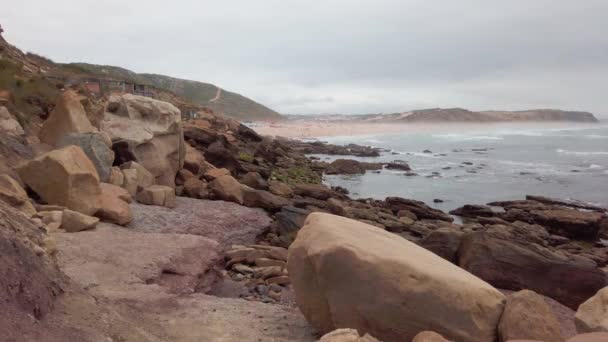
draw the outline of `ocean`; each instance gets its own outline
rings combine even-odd
[[[353,143],[383,148],[389,151],[376,158],[366,158],[318,155],[325,162],[340,158],[348,158],[372,162],[406,161],[418,176],[406,176],[403,171],[383,170],[379,173],[368,172],[364,175],[349,176],[341,175],[324,176],[324,182],[329,185],[346,187],[354,198],[372,198],[383,199],[388,196],[397,196],[420,200],[436,208],[447,211],[466,204],[485,204],[492,201],[524,199],[527,194],[580,200],[598,205],[608,206],[608,121],[597,124],[537,124],[407,125],[399,133],[347,136],[320,137],[319,140],[335,144]],[[443,203],[433,203],[437,198]]]

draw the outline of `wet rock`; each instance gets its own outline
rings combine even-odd
[[[471,218],[482,217],[491,217],[496,216],[496,214],[491,207],[483,205],[465,205],[465,206],[455,209],[449,212],[450,214],[465,217]]]
[[[410,171],[411,171],[411,168],[407,162],[399,160],[396,160],[392,162],[386,164],[385,168],[391,170]]]

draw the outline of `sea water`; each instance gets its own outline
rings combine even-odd
[[[351,193],[351,197],[383,199],[388,196],[397,196],[419,200],[442,210],[450,210],[465,204],[485,204],[492,201],[524,199],[527,194],[580,200],[608,207],[608,121],[597,124],[536,124],[404,125],[402,132],[396,133],[355,136],[322,137],[318,139],[335,144],[354,143],[382,148],[389,151],[376,158],[346,157],[369,162],[388,162],[394,160],[405,160],[418,176],[406,176],[403,171],[383,170],[379,173],[368,172],[364,175],[347,176],[343,175],[324,176],[325,184],[346,187]],[[319,155],[322,160],[329,162],[342,157]],[[441,199],[443,203],[434,203],[434,199]]]

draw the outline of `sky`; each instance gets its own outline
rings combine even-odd
[[[2,8],[0,19],[6,40],[22,49],[44,55],[58,62],[84,62],[121,66],[137,72],[155,73],[216,84],[222,88],[242,94],[285,114],[328,113],[358,114],[402,112],[413,109],[441,107],[460,107],[472,110],[550,108],[591,111],[598,116],[608,117],[608,0],[565,1],[559,0],[322,0],[225,0],[221,1],[193,0],[20,0]]]

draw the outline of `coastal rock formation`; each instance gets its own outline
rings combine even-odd
[[[566,255],[555,252],[534,242],[534,237],[529,232],[534,226],[516,226],[494,225],[483,230],[464,235],[458,252],[459,258],[459,266],[499,288],[514,290],[528,289],[555,299],[567,306],[574,309],[606,285],[606,274],[598,268],[594,262],[585,258],[570,258]],[[554,286],[559,283],[559,287]]]
[[[508,296],[504,312],[501,318],[498,328],[501,341],[520,340],[533,340],[563,342],[564,338],[561,335],[559,323],[543,297],[529,290],[524,290],[512,294]]]
[[[324,173],[329,175],[338,174],[364,174],[368,170],[379,170],[383,167],[381,163],[370,163],[360,162],[355,160],[345,159],[337,159],[329,164],[325,169]]]
[[[608,332],[608,287],[606,287],[597,292],[595,295],[580,305],[577,311],[575,321],[577,330],[579,333],[600,332]]]
[[[111,143],[108,137],[103,133],[70,133],[60,138],[57,142],[57,147],[61,148],[71,145],[79,146],[94,165],[96,169],[101,181],[105,182],[109,179],[111,170],[114,160],[114,153],[111,149]]]
[[[117,163],[120,164],[135,160],[154,175],[156,184],[175,187],[174,181],[176,173],[183,165],[185,153],[180,110],[169,103],[137,95],[127,94],[123,95],[111,95],[108,101],[104,118],[100,125],[100,129],[108,134],[112,140]]]
[[[6,107],[0,105],[0,131],[9,134],[17,136],[23,135],[24,131],[22,127],[19,123],[11,114]]]
[[[60,205],[87,215],[94,215],[100,207],[100,199],[101,191],[99,177],[94,166],[84,153],[81,148],[73,145],[46,153],[18,168],[19,177],[47,203]],[[40,172],[44,172],[45,177],[40,177]]]
[[[448,338],[471,341],[494,341],[496,337],[496,327],[504,307],[504,296],[486,283],[433,254],[401,238],[372,226],[328,214],[312,213],[289,249],[288,268],[296,295],[298,306],[310,322],[323,333],[339,328],[350,327],[377,337],[385,342],[410,340],[425,327],[435,330]],[[393,298],[400,298],[408,304],[404,305]],[[459,298],[458,302],[451,301],[455,297]]]
[[[97,129],[92,125],[87,117],[87,114],[81,102],[82,96],[71,90],[67,90],[61,94],[57,100],[53,111],[43,125],[39,133],[39,140],[50,145],[54,145],[64,136],[70,133],[88,133],[97,131]]]

